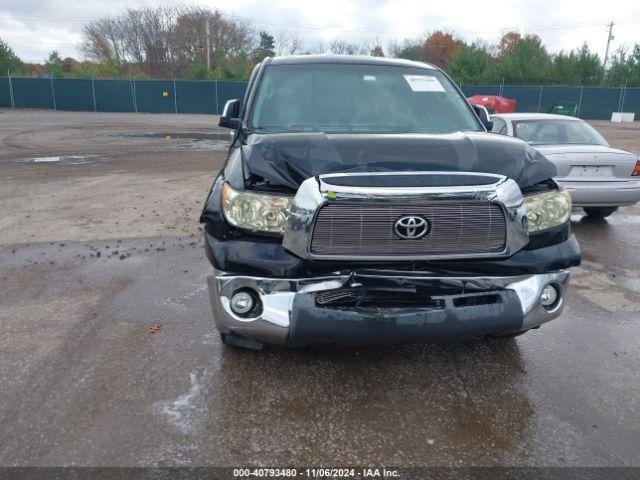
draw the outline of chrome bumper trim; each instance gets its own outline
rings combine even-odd
[[[209,289],[215,322],[220,333],[232,333],[263,342],[285,346],[287,342],[294,298],[299,293],[305,293],[336,289],[347,285],[352,276],[348,274],[337,274],[319,277],[296,279],[280,279],[234,275],[218,271],[208,278]],[[524,330],[539,326],[558,317],[563,311],[570,273],[566,270],[549,273],[519,276],[483,277],[439,277],[412,275],[405,272],[386,271],[374,274],[357,274],[361,278],[396,278],[439,281],[468,281],[485,282],[489,286],[513,290],[519,298],[522,308],[523,321],[520,330]],[[243,318],[233,313],[230,307],[230,298],[238,289],[249,288],[257,292],[263,307],[260,315],[254,318]],[[559,291],[561,300],[551,309],[547,309],[540,304],[540,296],[544,287],[552,283]]]

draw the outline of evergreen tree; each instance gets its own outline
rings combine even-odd
[[[260,40],[259,45],[254,51],[253,56],[254,61],[259,62],[265,58],[275,56],[275,41],[273,36],[269,34],[265,31],[259,31]]]
[[[640,44],[636,44],[629,55],[628,49],[624,47],[620,47],[614,54],[604,82],[605,85],[614,86],[618,87],[626,84],[629,87],[640,87]]]
[[[474,43],[470,45],[465,44],[461,45],[457,55],[449,62],[447,71],[458,84],[485,83],[488,81],[489,70],[492,68],[492,60],[491,56],[485,47]]]
[[[547,83],[550,77],[551,65],[551,59],[542,43],[540,38],[536,35],[527,35],[506,43],[503,49],[501,41],[501,52],[495,72],[495,80],[500,81],[504,80],[505,84],[542,84]]]
[[[596,53],[591,53],[586,43],[580,49],[570,51],[568,54],[561,52],[554,57],[551,79],[553,83],[569,85],[599,85],[603,78],[604,70],[599,57]]]

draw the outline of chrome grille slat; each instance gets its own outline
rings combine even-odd
[[[426,255],[499,253],[504,250],[506,239],[506,224],[502,208],[497,204],[489,202],[475,203],[435,203],[431,204],[397,203],[364,204],[352,203],[331,203],[323,206],[317,214],[311,245],[311,252],[316,255],[347,255],[351,254],[370,255]],[[429,234],[417,240],[399,238],[393,231],[393,223],[402,215],[419,215],[431,222],[431,230]]]

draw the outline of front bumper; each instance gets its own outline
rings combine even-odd
[[[640,201],[640,180],[616,181],[599,181],[595,182],[581,181],[564,181],[561,179],[557,179],[558,183],[569,191],[571,195],[573,205],[578,207],[589,206],[617,206],[634,204]]]
[[[341,273],[311,278],[294,279],[239,276],[217,271],[208,280],[213,313],[218,330],[222,333],[231,333],[265,343],[298,347],[316,343],[331,343],[341,345],[397,343],[433,343],[465,340],[492,334],[501,334],[526,330],[543,324],[559,316],[563,309],[569,274],[566,270],[539,274],[493,277],[438,277],[391,271],[370,271]],[[357,288],[365,291],[390,288],[417,295],[425,295],[433,301],[431,306],[399,306],[381,308],[374,305],[350,307],[330,307],[317,305],[316,295],[323,292],[338,292],[344,289]],[[258,314],[250,318],[244,318],[234,313],[230,307],[231,297],[240,290],[251,291],[262,304]],[[540,301],[542,290],[551,283],[559,291],[559,300],[550,308],[545,308]]]

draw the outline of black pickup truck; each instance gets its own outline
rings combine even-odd
[[[270,344],[296,347],[326,343],[339,345],[461,341],[489,336],[506,337],[516,335],[556,318],[563,309],[569,277],[568,268],[580,264],[580,249],[570,229],[571,199],[554,181],[555,166],[523,141],[486,132],[491,125],[485,110],[469,104],[452,80],[442,70],[424,63],[371,57],[303,56],[266,59],[254,68],[244,99],[227,101],[219,125],[235,130],[226,163],[212,186],[200,220],[205,224],[205,252],[215,271],[208,281],[215,322],[225,344],[258,349]]]

